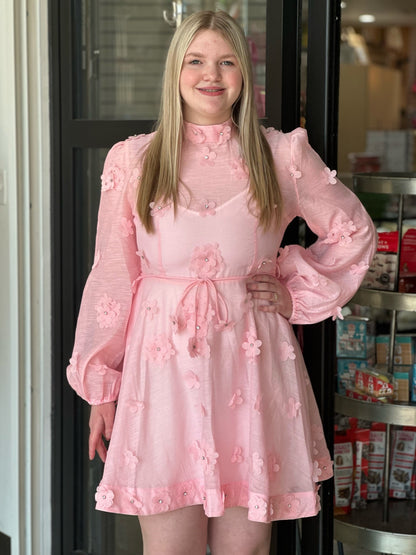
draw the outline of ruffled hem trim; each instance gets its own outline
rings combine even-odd
[[[266,523],[279,520],[287,520],[315,516],[320,510],[320,498],[318,493],[319,485],[316,486],[314,491],[302,492],[295,492],[269,496],[250,491],[247,484],[230,484],[222,486],[221,490],[213,489],[205,489],[202,483],[191,481],[168,488],[153,488],[149,489],[129,488],[113,488],[102,483],[97,489],[96,498],[96,509],[106,512],[133,515],[153,515],[195,505],[203,505],[206,517],[218,517],[223,515],[225,509],[238,506],[248,508],[248,520]]]

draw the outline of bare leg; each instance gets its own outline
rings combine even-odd
[[[203,510],[202,505],[197,505],[155,515],[145,516],[139,516],[139,520],[142,533],[144,549],[144,555],[205,555],[206,553],[208,520]]]
[[[225,510],[224,516],[209,519],[208,530],[208,543],[211,549],[212,555],[269,555],[271,535],[271,524],[249,521],[247,516],[248,510],[241,507],[234,507]]]

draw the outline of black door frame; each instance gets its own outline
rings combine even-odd
[[[72,105],[71,61],[73,54],[71,27],[73,0],[49,1],[51,79],[52,209],[52,316],[53,320],[52,355],[52,443],[52,552],[56,555],[71,555],[74,538],[82,536],[82,516],[77,511],[75,489],[80,486],[83,450],[78,447],[85,433],[80,410],[81,402],[67,385],[64,370],[71,351],[81,284],[76,282],[74,268],[79,264],[75,239],[77,222],[72,184],[74,148],[109,147],[117,141],[135,133],[151,131],[154,121],[102,121],[74,119]],[[311,144],[331,167],[336,167],[338,106],[340,10],[339,0],[309,0],[307,97],[306,110],[307,127]],[[302,29],[301,16],[301,0],[268,0],[267,10],[266,125],[289,131],[300,124],[300,62]],[[305,355],[324,424],[328,445],[332,448],[333,398],[333,325],[326,323],[305,327]],[[302,554],[325,555],[332,553],[333,507],[333,485],[329,480],[322,489],[322,512],[316,517],[302,520]],[[271,553],[295,555],[297,540],[297,521],[285,521],[275,526]],[[288,232],[295,238],[296,228]]]

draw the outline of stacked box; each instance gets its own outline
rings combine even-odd
[[[394,365],[410,365],[414,363],[415,358],[415,336],[404,334],[397,334],[395,338],[394,357]],[[384,364],[388,364],[389,353],[390,335],[378,335],[375,340],[376,344],[376,359],[377,365]]]
[[[368,288],[388,290],[394,290],[396,271],[397,268],[398,234],[397,230],[390,232],[382,232],[378,234],[378,238],[377,251],[367,272],[363,281],[363,286]]]
[[[375,356],[375,322],[367,317],[346,316],[344,320],[337,319],[337,332],[336,351],[337,357],[346,358],[361,359],[368,360]]]

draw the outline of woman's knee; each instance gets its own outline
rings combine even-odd
[[[142,534],[144,551],[144,555],[205,555],[207,542],[207,530],[208,520],[204,513],[202,506],[198,505],[155,515],[141,516],[139,518]]]

